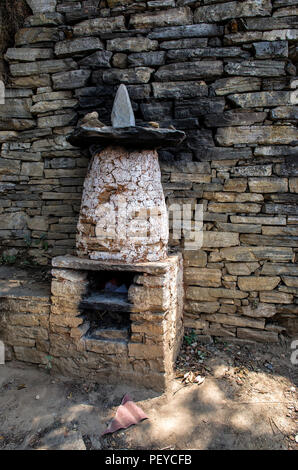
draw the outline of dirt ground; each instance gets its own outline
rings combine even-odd
[[[166,394],[160,395],[154,392],[121,385],[116,387],[88,383],[49,375],[46,371],[18,363],[10,363],[0,367],[0,449],[141,449],[157,450],[222,449],[298,449],[298,367],[290,363],[291,348],[289,344],[277,345],[241,345],[233,343],[219,342],[207,345],[196,344],[195,337],[187,337],[177,362],[177,377]],[[150,418],[126,430],[101,437],[126,392],[130,392],[137,404],[141,407]],[[199,375],[205,380],[200,384],[191,382]]]

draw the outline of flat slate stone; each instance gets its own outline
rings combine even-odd
[[[33,13],[34,14],[42,12],[55,12],[56,4],[57,4],[57,0],[27,0],[28,6],[32,9]]]
[[[110,145],[127,146],[133,148],[155,149],[162,147],[175,146],[180,144],[185,138],[185,133],[182,131],[167,129],[146,128],[137,126],[133,127],[118,128],[108,127],[96,128],[98,127],[89,127],[86,125],[78,128],[67,138],[68,142],[75,146],[86,148],[94,144],[101,145]]]
[[[107,311],[105,310],[116,312],[130,312],[132,305],[128,302],[127,298],[127,294],[119,294],[108,292],[102,292],[84,299],[80,303],[80,308],[84,310],[84,308],[97,311]]]
[[[65,256],[59,256],[52,259],[52,267],[96,271],[129,271],[142,272],[150,274],[163,274],[168,271],[169,266],[177,262],[177,255],[171,255],[164,261],[149,262],[127,263],[91,260],[87,258],[81,258],[70,255]]]

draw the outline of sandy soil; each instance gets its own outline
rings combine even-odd
[[[46,371],[17,363],[10,363],[0,367],[0,449],[184,449],[298,449],[298,404],[297,400],[298,366],[291,365],[290,358],[291,352],[289,344],[274,346],[239,345],[221,342],[203,346],[193,341],[191,346],[185,343],[177,363],[177,377],[167,394],[159,395],[155,392],[121,385],[117,387],[86,383],[49,375]],[[115,414],[125,392],[130,392],[134,399],[150,418],[137,425],[111,435],[99,437]],[[184,374],[193,371],[195,377],[199,374],[206,379],[201,385],[182,382]]]

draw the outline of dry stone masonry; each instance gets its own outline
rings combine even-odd
[[[170,147],[159,151],[163,188],[168,206],[190,204],[193,216],[196,204],[204,204],[203,247],[198,251],[185,250],[184,239],[173,239],[172,232],[176,222],[175,214],[169,214],[171,249],[183,253],[185,294],[184,325],[195,329],[202,339],[217,336],[231,339],[276,342],[282,332],[294,337],[298,333],[297,268],[298,215],[297,210],[298,176],[298,150],[297,111],[298,107],[297,46],[298,35],[297,2],[293,0],[246,0],[239,2],[172,0],[145,1],[93,0],[83,1],[27,0],[32,12],[16,35],[15,45],[7,50],[5,57],[10,73],[5,104],[0,106],[0,239],[2,255],[33,258],[46,265],[52,257],[74,253],[76,228],[81,202],[82,188],[90,158],[87,153],[71,145],[66,139],[86,113],[96,111],[104,124],[109,125],[114,96],[120,83],[126,83],[136,118],[136,125],[142,126],[151,121],[184,130],[188,136],[180,147]],[[46,299],[42,316],[31,320],[20,314],[12,317],[18,322],[14,352],[29,362],[39,362],[32,352],[38,343],[37,351],[45,352],[47,321],[54,336],[52,355],[61,358],[59,369],[72,367],[79,375],[80,365],[77,349],[80,325],[76,323],[76,300],[69,306],[69,293],[58,286],[67,285],[61,266],[56,266],[57,290],[50,318]],[[148,368],[150,350],[143,352],[141,345],[128,354]],[[71,321],[61,325],[55,307],[58,303]],[[65,328],[69,337],[68,347],[59,340]],[[134,334],[145,335],[147,330],[136,330]],[[140,294],[136,288],[134,296],[140,300]],[[134,367],[129,359],[127,368]]]

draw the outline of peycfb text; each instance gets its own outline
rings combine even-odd
[[[187,465],[192,463],[191,455],[180,455],[174,454],[168,455],[158,454],[150,455],[145,458],[137,457],[126,457],[116,456],[113,454],[112,456],[105,459],[105,465],[127,465],[131,466],[135,468],[140,464],[145,463],[161,465],[167,464],[174,465]]]

